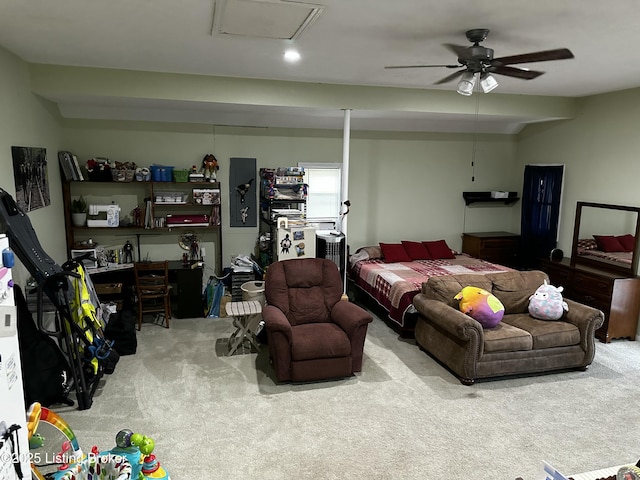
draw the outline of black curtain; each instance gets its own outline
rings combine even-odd
[[[525,167],[522,200],[521,227],[521,258],[524,268],[537,268],[539,258],[549,258],[550,253],[556,246],[564,165],[528,165]]]

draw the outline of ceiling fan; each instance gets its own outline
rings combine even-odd
[[[480,45],[486,38],[490,31],[489,29],[471,29],[466,32],[466,38],[474,44],[468,47],[450,44],[443,45],[457,55],[458,64],[440,65],[417,65],[385,66],[386,69],[417,68],[430,68],[434,67],[453,68],[463,68],[434,83],[442,84],[453,80],[457,78],[462,77],[458,86],[458,93],[465,95],[471,95],[476,79],[479,75],[481,84],[486,94],[498,85],[490,74],[498,74],[527,80],[534,79],[545,72],[516,67],[510,65],[575,58],[572,52],[566,48],[542,51],[503,57],[494,58],[494,50]]]

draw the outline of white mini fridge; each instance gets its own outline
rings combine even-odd
[[[26,408],[24,400],[21,362],[17,332],[17,314],[14,298],[11,268],[13,263],[13,255],[9,250],[8,238],[4,234],[0,234],[0,258],[2,262],[0,269],[0,480],[13,480],[19,478],[16,472],[16,467],[11,460],[20,459],[20,467],[24,479],[31,479],[28,440],[26,425]],[[3,438],[3,434],[7,434],[7,439]]]
[[[277,261],[289,259],[315,257],[316,255],[316,249],[315,228],[306,226],[300,227],[278,228],[276,242],[274,247],[276,251],[274,256]]]

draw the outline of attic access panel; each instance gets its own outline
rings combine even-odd
[[[284,1],[244,0],[216,0],[214,5],[213,34],[245,36],[286,40],[292,40],[298,38],[317,18],[323,11],[324,6],[304,3]]]

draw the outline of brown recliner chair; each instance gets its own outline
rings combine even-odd
[[[372,320],[372,316],[362,308],[341,298],[343,291],[342,279],[336,266],[331,260],[315,258],[305,258],[280,261],[269,266],[265,283],[266,307],[262,310],[267,332],[269,351],[278,382],[300,382],[345,377],[361,370],[364,345],[368,325]]]

